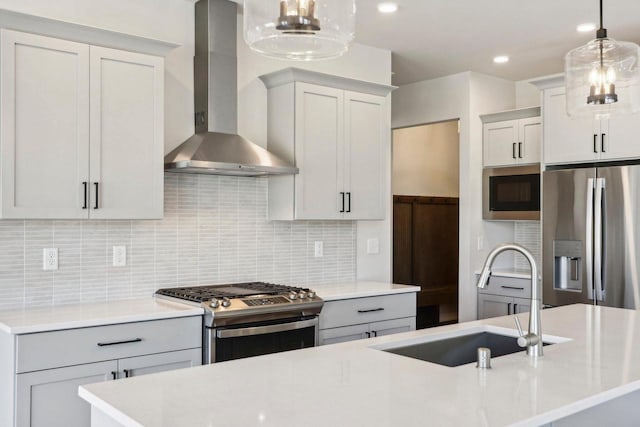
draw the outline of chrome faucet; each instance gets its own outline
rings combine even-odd
[[[501,253],[505,251],[512,250],[521,253],[529,261],[531,272],[531,296],[529,322],[527,335],[523,334],[519,321],[516,313],[515,317],[516,325],[520,334],[517,342],[520,347],[526,347],[527,354],[533,357],[543,356],[543,348],[540,317],[541,303],[541,285],[538,279],[537,264],[531,252],[518,244],[510,243],[500,245],[493,249],[487,257],[477,283],[477,288],[485,288],[488,284],[491,273],[491,267],[496,257]]]

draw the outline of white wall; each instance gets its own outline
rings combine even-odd
[[[449,121],[428,125],[397,129],[393,131],[393,158],[392,187],[394,195],[403,195],[449,197],[459,197],[459,144],[458,121]]]
[[[193,70],[192,66],[193,48],[193,13],[194,7],[193,2],[182,0],[51,0],[0,0],[0,8],[101,28],[144,37],[172,42],[181,45],[166,56],[165,89],[165,149],[173,147],[193,133]]]
[[[539,90],[527,80],[519,81],[515,82],[516,94],[516,108],[523,108],[541,105],[541,94]]]
[[[515,104],[515,86],[513,82],[471,72],[467,72],[403,86],[393,93],[392,128],[431,123],[460,118],[460,201],[459,318],[461,322],[475,319],[477,311],[477,294],[474,281],[474,271],[480,268],[488,249],[500,242],[513,239],[513,225],[482,222],[481,182],[482,170],[482,123],[478,115],[513,108]],[[513,257],[504,257],[498,260],[497,266],[513,266]],[[485,249],[478,251],[476,245],[479,237],[483,239]]]

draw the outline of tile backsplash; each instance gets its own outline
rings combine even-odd
[[[541,242],[541,227],[540,222],[515,222],[514,233],[514,241],[530,250],[534,256],[539,268],[541,265],[541,250],[540,246]],[[519,254],[516,254],[514,261],[514,267],[517,269],[529,270],[530,266],[526,258]]]
[[[165,174],[165,210],[163,220],[125,221],[0,220],[0,309],[55,305],[67,303],[109,301],[150,295],[159,287],[257,280],[289,284],[311,284],[325,282],[354,280],[356,267],[356,226],[354,221],[307,221],[285,222],[267,220],[267,178],[246,178],[200,175]],[[55,271],[42,271],[43,248],[59,249],[59,269]],[[127,266],[112,267],[112,246],[127,246]],[[324,241],[324,257],[314,258],[314,241]]]

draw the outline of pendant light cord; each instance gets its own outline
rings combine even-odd
[[[600,28],[602,31],[603,27],[603,0],[600,0]]]

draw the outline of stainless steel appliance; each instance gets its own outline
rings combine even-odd
[[[313,290],[260,282],[159,289],[156,293],[156,297],[204,307],[205,312],[203,326],[203,363],[211,363],[315,346],[318,342],[318,317],[323,305],[323,300],[317,296]]]
[[[540,165],[535,165],[492,168],[484,168],[483,173],[483,220],[540,220]]]
[[[640,165],[612,165],[604,166],[544,171],[543,179],[543,303],[554,306],[576,303],[594,304],[615,307],[635,309],[640,307],[640,187]]]

